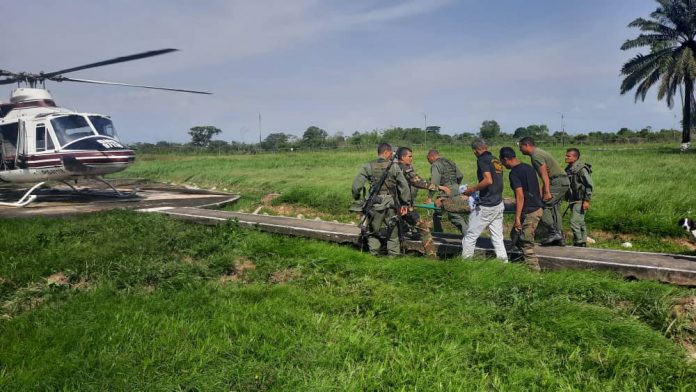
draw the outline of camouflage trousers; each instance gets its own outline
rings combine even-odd
[[[585,222],[585,212],[582,208],[582,201],[571,201],[570,208],[571,212],[570,219],[570,227],[572,231],[573,235],[573,245],[584,244],[587,242],[587,230]]]
[[[393,256],[400,255],[401,251],[400,242],[395,220],[394,221],[395,213],[393,209],[388,209],[380,212],[375,211],[369,221],[369,231],[367,240],[369,251],[372,255],[379,255],[384,241],[386,240],[386,246],[388,255]]]
[[[468,219],[458,212],[470,212],[468,201],[468,198],[460,196],[456,196],[454,197],[447,197],[442,199],[442,209],[434,211],[432,218],[435,232],[444,232],[442,225],[443,218],[446,213],[449,220],[462,234],[466,232],[468,225]]]
[[[530,269],[538,271],[540,270],[539,261],[535,251],[534,239],[536,230],[543,215],[543,209],[539,208],[537,211],[522,215],[522,229],[518,232],[513,226],[510,236],[513,246],[517,246],[523,253],[525,262],[527,263]]]
[[[415,211],[410,211],[407,215],[403,216],[403,221],[410,226],[414,227],[418,231],[424,252],[428,257],[437,257],[437,251],[433,241],[430,229],[431,229],[430,220],[424,219]]]
[[[563,237],[561,203],[569,187],[569,179],[565,176],[561,176],[550,179],[550,192],[552,196],[552,199],[544,202],[543,215],[541,219],[541,226],[545,228],[547,232],[546,234],[547,238],[551,236],[556,235]]]

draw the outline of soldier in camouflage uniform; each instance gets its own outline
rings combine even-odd
[[[512,244],[520,249],[529,268],[536,271],[540,271],[539,261],[535,251],[534,237],[536,229],[543,214],[543,208],[544,204],[540,193],[540,189],[536,172],[530,165],[520,162],[512,148],[508,147],[502,147],[499,154],[500,162],[510,171],[509,178],[510,185],[515,195],[515,217],[513,226],[510,236]]]
[[[587,239],[587,229],[585,223],[585,213],[589,208],[593,190],[592,172],[591,165],[579,161],[580,155],[580,151],[576,148],[569,148],[566,153],[565,158],[567,165],[565,169],[570,182],[570,189],[568,190],[567,197],[571,211],[570,226],[573,233],[573,240],[574,246],[586,247]]]
[[[402,147],[397,150],[397,155],[399,166],[410,186],[411,199],[409,205],[409,213],[403,217],[405,222],[418,230],[425,254],[432,258],[437,256],[436,248],[434,245],[430,231],[430,224],[429,220],[423,219],[412,207],[416,199],[418,189],[426,189],[433,192],[440,190],[449,194],[451,190],[444,186],[437,186],[423,179],[417,175],[412,165],[413,157],[412,150],[407,147]]]
[[[387,251],[390,256],[400,255],[400,241],[397,227],[399,215],[404,216],[408,211],[408,206],[411,199],[409,185],[397,164],[390,165],[393,153],[390,145],[384,142],[378,146],[378,158],[362,166],[355,178],[352,185],[352,195],[355,200],[360,199],[364,187],[368,182],[372,188],[377,185],[385,171],[389,167],[389,172],[383,185],[378,192],[379,202],[375,204],[373,209],[368,212],[368,245],[370,253],[374,255],[379,254],[383,241],[387,241]]]
[[[426,158],[431,165],[431,183],[436,186],[444,186],[452,190],[458,190],[464,175],[453,162],[445,158],[440,156],[438,150],[430,150]],[[457,213],[447,212],[448,218],[458,229],[463,234],[466,230],[468,225],[466,218]],[[443,211],[439,209],[433,215],[434,232],[443,232],[442,224]],[[456,196],[453,191],[449,194],[441,190],[437,192],[433,191],[430,192],[430,198],[451,198]]]

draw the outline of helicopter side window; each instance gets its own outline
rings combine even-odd
[[[46,131],[45,127],[42,123],[41,125],[37,125],[36,130],[36,151],[38,152],[45,151],[46,149]]]
[[[71,142],[85,137],[92,136],[95,134],[84,116],[74,115],[67,115],[65,116],[58,117],[51,119],[51,124],[58,139],[59,143],[63,146]]]
[[[88,116],[94,127],[97,132],[101,135],[111,137],[115,139],[119,139],[118,138],[116,131],[112,121],[108,118],[100,116]]]
[[[53,141],[50,134],[43,123],[36,126],[36,151],[38,152],[51,150],[55,149]]]

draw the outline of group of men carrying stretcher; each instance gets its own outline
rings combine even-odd
[[[569,208],[573,207],[571,218],[574,246],[585,246],[587,237],[583,214],[588,210],[592,191],[591,166],[578,162],[580,151],[573,148],[566,151],[566,170],[561,169],[551,155],[536,146],[533,138],[527,137],[519,140],[519,148],[522,153],[531,157],[533,167],[520,161],[511,147],[501,147],[498,157],[493,156],[486,141],[478,138],[471,143],[472,150],[477,159],[477,184],[462,186],[463,174],[453,162],[441,156],[437,150],[430,150],[426,158],[431,165],[430,182],[419,176],[412,167],[413,153],[407,146],[397,149],[395,157],[391,146],[385,142],[378,146],[376,159],[363,165],[353,181],[352,193],[356,203],[352,209],[361,212],[360,226],[362,235],[371,253],[378,255],[386,244],[386,253],[392,257],[401,253],[400,240],[406,236],[422,241],[423,252],[430,257],[437,257],[437,250],[432,241],[430,220],[422,217],[414,210],[415,206],[435,209],[432,221],[435,232],[442,232],[442,219],[446,213],[450,221],[462,234],[462,255],[465,259],[473,256],[476,241],[485,228],[489,229],[496,257],[507,262],[508,255],[503,242],[503,212],[507,203],[509,209],[514,209],[515,218],[510,237],[513,245],[521,251],[530,268],[539,270],[538,259],[534,251],[535,234],[538,227],[545,229],[546,237],[540,240],[542,245],[561,245],[565,243],[561,226],[562,216],[559,205],[565,197],[569,200]],[[510,185],[515,195],[514,200],[503,200],[503,167],[508,168]],[[427,189],[430,193],[424,204],[415,204],[418,189]],[[366,183],[370,185],[368,195],[364,193]]]

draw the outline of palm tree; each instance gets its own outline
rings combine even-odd
[[[696,77],[696,0],[656,0],[660,7],[650,14],[650,19],[637,18],[627,26],[641,29],[641,34],[636,38],[627,40],[621,47],[622,51],[640,47],[650,47],[650,53],[646,55],[639,54],[623,65],[621,72],[625,77],[621,85],[621,95],[636,87],[635,100],[644,100],[650,87],[659,81],[658,100],[665,98],[669,107],[673,107],[675,93],[684,85],[683,99],[682,142],[684,146],[688,146],[694,111],[694,83]]]

